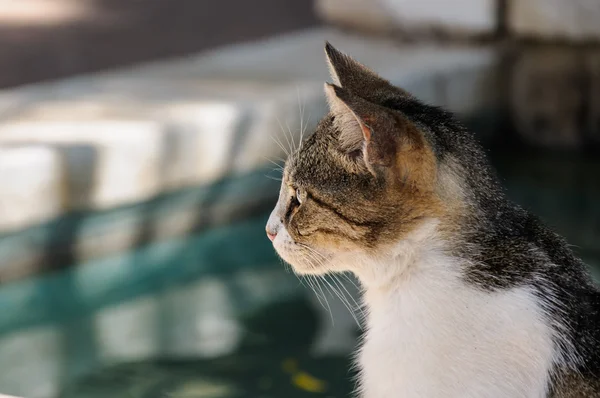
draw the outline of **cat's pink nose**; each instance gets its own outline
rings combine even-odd
[[[274,241],[274,239],[275,239],[277,235],[276,233],[271,233],[267,228],[266,233],[267,235],[270,240],[270,241]]]

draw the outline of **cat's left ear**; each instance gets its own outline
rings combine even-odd
[[[339,86],[352,93],[368,100],[376,101],[382,97],[386,97],[390,95],[411,96],[407,92],[393,85],[387,80],[381,77],[362,64],[338,50],[326,41],[325,50],[331,77],[335,85]]]
[[[377,169],[394,167],[399,152],[415,144],[414,140],[415,130],[411,123],[401,115],[392,113],[392,111],[363,99],[338,86],[326,83],[325,91],[331,112],[334,117],[334,124],[340,133],[339,138],[340,149],[350,155],[357,156],[361,159],[372,174],[377,175]]]

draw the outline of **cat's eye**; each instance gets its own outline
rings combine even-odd
[[[296,195],[296,199],[300,205],[302,202],[302,193],[300,189],[301,188],[296,188],[295,195]]]

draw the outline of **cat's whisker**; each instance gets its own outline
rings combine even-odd
[[[289,134],[290,140],[289,139],[290,144],[290,148],[292,153],[296,151],[296,148],[294,139],[294,135],[292,132],[287,120],[286,120],[285,124],[287,133]]]
[[[327,265],[326,263],[327,259],[320,253],[314,249],[302,244],[302,246],[308,250],[307,255],[317,262],[320,267],[326,267]],[[339,291],[330,283],[325,278],[321,278],[330,288],[333,293],[340,299],[345,306],[352,314],[355,320],[356,320],[354,313],[351,308],[352,307],[345,296],[341,291]],[[324,259],[318,259],[317,255],[321,256]]]
[[[365,318],[365,315],[360,305],[356,301],[352,295],[347,289],[342,282],[335,278],[333,274],[332,280],[335,285],[339,289],[335,289],[334,286],[325,279],[322,280],[329,286],[332,291],[342,302],[351,314],[359,327],[361,326],[361,322],[357,319],[355,311],[360,311],[361,320]],[[327,258],[316,250],[307,245],[299,243],[299,245],[307,250],[307,255],[315,260],[315,256],[320,256],[321,260],[317,259],[320,267],[326,267],[328,262],[329,262]],[[343,291],[349,295],[351,300],[354,302],[354,306],[349,302],[348,298]]]
[[[344,284],[344,282],[339,279],[339,275],[337,274],[331,274],[335,282],[336,280],[338,284],[348,296],[353,303],[352,308],[359,313],[362,322],[365,318],[365,314],[363,310],[361,305],[358,303],[354,297],[348,290]],[[360,328],[361,324],[357,322]],[[347,303],[350,304],[352,303]]]
[[[359,305],[356,301],[353,296],[348,290],[345,285],[343,281],[339,279],[339,275],[337,274],[331,274],[333,279],[334,279],[343,291],[347,294],[354,304],[353,303],[353,308],[358,309]]]
[[[271,138],[277,142],[280,146],[284,146],[282,141],[278,137],[271,135]],[[285,150],[286,155],[290,156],[289,155],[290,152],[287,150]],[[281,126],[281,124],[279,124],[282,129],[282,130],[283,132],[283,128]]]
[[[283,168],[281,165],[267,158],[264,159],[268,161],[271,163],[276,166],[276,167],[272,169],[272,171],[279,170],[277,171],[283,172],[284,169]]]
[[[338,282],[333,274],[331,274],[331,282],[336,286],[336,290],[337,290],[339,294],[338,296],[347,309],[350,313],[357,324],[360,328],[360,323],[356,315],[354,306],[350,303],[347,297],[342,290],[343,286],[340,287],[340,286]]]
[[[362,288],[358,286],[354,280],[346,273],[343,273],[339,275],[343,276],[349,283],[350,283],[359,291],[363,290],[362,289]]]
[[[297,87],[297,93],[298,103],[300,115],[300,137],[299,144],[298,148],[301,148],[303,140],[304,126],[304,108],[301,101],[300,96],[300,90],[298,86]]]
[[[279,163],[273,160],[268,157],[264,156],[262,156],[263,159],[282,169],[283,169],[283,166]]]
[[[299,243],[297,244],[299,245],[312,253],[313,253],[321,258],[324,266],[328,264],[329,263],[329,259],[324,256],[324,255],[313,248],[305,244]]]
[[[270,172],[272,173],[273,172],[279,173],[277,174],[281,175],[283,174],[283,169],[279,168],[280,167],[276,167],[274,168],[270,168]]]
[[[305,280],[310,289],[314,292],[317,297],[317,298],[321,304],[322,305],[323,305],[320,297],[315,290],[313,285],[311,281],[308,277],[302,277],[298,276],[298,278],[300,281]]]
[[[331,321],[332,321],[332,325],[335,325],[334,316],[333,318],[333,313],[330,306],[325,293],[324,293],[323,289],[319,283],[319,279],[313,275],[310,276],[313,278],[315,283],[318,287],[327,306],[327,309],[330,315]]]
[[[353,285],[355,289],[359,292],[363,292],[363,290],[362,286],[357,285],[355,281],[346,273],[340,273],[342,274],[338,274],[345,278],[349,283]],[[359,302],[361,303],[357,303],[362,313],[365,314],[365,303],[363,302]]]
[[[347,298],[330,283],[327,278],[322,278],[323,281],[329,286],[331,290],[338,298],[346,308],[349,312],[357,324],[358,325],[360,326],[360,323],[357,318],[355,314],[347,300]]]
[[[272,136],[269,137],[280,147],[280,148],[288,157],[290,156],[290,152],[287,150],[285,148],[279,141]]]
[[[317,299],[319,303],[322,307],[324,309],[331,314],[328,303],[322,295],[318,292],[316,287],[314,283],[310,278],[306,278],[307,283]]]
[[[289,149],[289,153],[293,153],[295,150],[293,138],[293,136],[289,128],[289,126],[287,122],[285,123],[287,128],[288,129],[284,128],[279,118],[276,115],[276,119],[278,123],[285,138],[287,145]]]
[[[318,283],[316,278],[312,275],[306,275],[305,278],[311,289],[312,290],[321,306],[330,314],[331,321],[334,326],[334,320],[331,308],[324,292],[320,285]],[[320,295],[317,290],[317,288],[320,292]]]
[[[319,282],[319,279],[313,275],[307,275],[307,279],[308,278],[312,281],[313,285],[317,287],[320,292],[320,296],[323,300],[325,302],[325,306],[322,308],[326,309],[330,316],[331,322],[332,320],[332,325],[335,325],[335,321],[333,316],[333,312],[330,306],[329,302],[327,298],[327,295],[323,289],[323,288]],[[317,294],[316,291],[315,289],[315,294]]]
[[[310,123],[312,113],[309,112],[308,117],[306,123],[304,123],[304,127],[301,131],[300,147],[301,149],[304,142],[304,134],[306,131]]]
[[[285,164],[286,160],[280,157],[276,156],[274,157],[273,158],[273,159],[266,157],[264,158],[274,161],[274,160],[281,163],[282,167]]]
[[[291,267],[288,263],[284,261],[280,258],[279,257],[280,262],[283,266],[286,272],[289,273],[292,271],[291,268]]]
[[[327,309],[330,314],[332,320],[332,324],[334,324],[334,320],[331,308],[323,290],[318,282],[318,279],[312,275],[307,275],[307,279],[313,281],[320,291],[322,295],[322,297],[326,304],[327,308],[323,307],[323,308]],[[313,261],[320,265],[318,259],[314,257],[315,256],[311,253],[306,253],[309,260],[313,260],[309,261],[310,265],[310,266],[315,267],[315,265]],[[314,288],[313,289],[314,293],[316,294],[318,299],[320,299],[319,298],[318,294]],[[313,286],[312,283],[311,286]]]
[[[279,118],[276,115],[276,119],[278,123],[285,138],[289,151],[290,154],[295,152],[296,150],[293,133],[292,133],[288,123],[286,120],[285,124],[286,128],[284,128]]]

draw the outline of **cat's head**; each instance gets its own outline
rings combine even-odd
[[[374,258],[393,251],[404,240],[414,238],[426,230],[428,234],[442,234],[456,228],[470,201],[466,194],[468,185],[485,184],[486,166],[477,144],[453,119],[451,115],[437,108],[424,105],[402,89],[396,87],[327,43],[325,50],[334,84],[325,84],[325,93],[331,110],[320,122],[314,133],[286,161],[279,198],[267,224],[267,232],[278,254],[300,274],[320,274],[339,271],[356,271],[365,258]],[[465,170],[464,163],[482,169],[474,175],[485,178],[470,178],[471,173]]]

